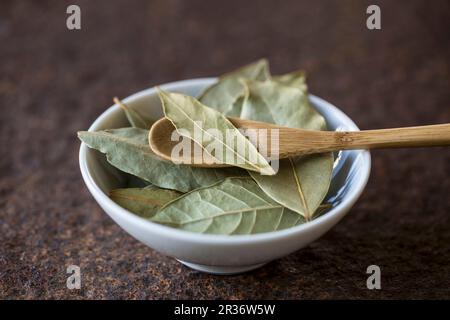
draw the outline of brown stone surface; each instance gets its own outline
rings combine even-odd
[[[308,247],[251,273],[228,277],[212,276],[193,271],[139,243],[119,228],[97,205],[83,184],[77,162],[79,143],[74,132],[86,128],[109,105],[114,94],[123,97],[142,89],[169,81],[215,75],[261,57],[269,58],[274,72],[279,73],[302,67],[309,72],[310,91],[334,103],[354,119],[362,129],[450,122],[450,44],[450,3],[446,1],[375,1],[382,7],[382,31],[368,31],[365,26],[367,2],[363,1],[173,1],[4,1],[0,5],[0,298],[150,299],[169,298],[293,299],[370,298],[450,298],[450,148],[374,151],[372,175],[365,193],[345,219],[325,236]],[[65,8],[70,3],[80,4],[82,11],[82,31],[67,31]],[[382,290],[370,291],[365,288],[366,266],[376,264],[382,267]],[[70,264],[80,265],[82,270],[82,290],[67,290],[65,269]]]

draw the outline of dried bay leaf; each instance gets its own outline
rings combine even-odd
[[[115,189],[110,191],[109,195],[111,199],[124,208],[144,218],[151,218],[156,213],[159,208],[182,195],[182,193],[172,190],[158,188],[154,186],[150,186],[143,188],[129,188]]]
[[[242,107],[241,118],[267,122],[287,127],[317,130],[326,130],[326,123],[324,118],[310,105],[307,93],[296,88],[280,84],[274,81],[265,81],[263,82],[250,80],[246,80],[245,83],[247,88],[247,92],[245,102]]]
[[[246,92],[247,88],[243,87],[245,88],[244,94],[236,99],[228,110],[225,114],[228,117],[240,117],[240,115],[242,111],[242,107],[245,100]]]
[[[204,105],[194,98],[186,95],[158,90],[165,115],[174,125],[177,129],[179,134],[187,137],[193,140],[202,147],[204,151],[210,155],[220,163],[225,163],[267,175],[273,175],[275,172],[265,158],[261,155],[253,144],[243,135],[234,126],[224,115],[217,111]],[[235,139],[235,143],[229,143],[226,138],[230,131]],[[213,144],[217,145],[218,147],[215,153],[207,148]],[[212,134],[208,129],[216,129],[221,136]],[[201,132],[201,136],[197,137],[195,131]],[[240,148],[237,146],[243,146],[246,148]]]
[[[308,220],[312,219],[314,214],[326,195],[331,181],[333,165],[333,153],[328,153],[305,156],[293,159],[286,159],[280,160],[280,166],[277,174],[273,176],[260,175],[253,172],[248,172],[266,194],[279,203],[302,215]],[[321,130],[326,130],[326,121],[309,103],[307,93],[299,89],[283,85],[274,81],[267,81],[263,82],[247,80],[246,84],[248,91],[240,117],[253,120],[269,122],[288,127]]]
[[[284,85],[293,87],[301,90],[306,93],[307,93],[306,77],[304,71],[296,71],[294,72],[285,74],[271,77],[271,80]],[[243,88],[242,95],[235,100],[224,114],[229,117],[245,117],[241,114],[242,112],[243,104],[245,100],[249,93],[246,83],[246,80],[252,80],[250,79],[241,78],[237,80],[242,84]],[[268,78],[263,80],[270,80]]]
[[[281,84],[297,88],[306,93],[307,92],[306,77],[305,72],[301,70],[298,70],[293,72],[281,75],[273,76],[272,75],[272,80]]]
[[[243,87],[239,80],[241,78],[260,80],[265,80],[270,78],[268,62],[266,59],[262,59],[242,67],[229,73],[220,76],[218,82],[206,88],[204,92],[198,98],[200,102],[225,114],[227,114],[227,112],[231,106],[243,93]]]
[[[177,190],[183,192],[187,192],[193,189],[209,185],[231,176],[241,176],[246,174],[245,171],[235,168],[222,168],[218,169],[208,168],[199,168],[182,165],[177,165],[171,162],[163,160],[153,153],[148,143],[148,130],[136,128],[121,128],[92,132],[84,131],[78,132],[78,137],[91,148],[95,149],[105,154],[109,163],[120,170],[129,173],[147,181],[159,187],[164,188]]]
[[[251,178],[230,178],[206,188],[201,188],[188,193],[162,207],[151,219],[151,221],[174,227],[180,229],[199,233],[218,234],[252,234],[279,230],[291,227],[306,222],[302,216],[284,207],[267,196]]]
[[[329,153],[312,155],[296,158],[284,159],[280,161],[280,167],[278,173],[270,179],[266,176],[250,173],[252,177],[258,184],[262,190],[276,201],[304,216],[307,220],[311,220],[326,195],[330,184],[333,160],[333,156]]]
[[[124,111],[128,120],[133,127],[138,128],[145,129],[149,129],[152,123],[152,121],[148,120],[140,114],[137,111],[130,107],[125,104],[116,97],[113,99],[115,103],[119,105]]]
[[[207,88],[199,98],[199,101],[208,106],[218,110],[227,116],[232,117],[239,117],[246,92],[245,83],[241,80],[257,80],[259,81],[272,80],[285,85],[295,87],[305,92],[307,91],[305,71],[300,70],[281,75],[271,76],[268,63],[266,59],[260,59],[260,60],[223,75],[219,77],[219,81]]]

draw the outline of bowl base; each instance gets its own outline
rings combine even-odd
[[[219,266],[205,265],[193,263],[188,262],[177,259],[179,262],[192,269],[203,272],[218,275],[230,275],[242,273],[256,269],[266,264],[267,262],[262,263],[258,264],[241,266]]]

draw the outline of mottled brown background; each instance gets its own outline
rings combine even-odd
[[[139,243],[119,228],[97,205],[83,184],[77,162],[79,144],[75,132],[86,128],[111,102],[112,95],[123,97],[160,83],[183,79],[216,75],[261,57],[268,57],[276,74],[302,67],[308,71],[311,91],[339,106],[363,129],[450,122],[449,63],[450,1],[231,1],[0,1],[0,7],[0,298],[146,299],[209,298],[264,298],[287,299],[372,298],[450,298],[450,149],[374,151],[372,175],[365,193],[346,218],[323,238],[306,248],[255,271],[237,276],[212,276],[193,271]],[[382,31],[368,31],[365,26],[367,4],[378,3],[382,9]],[[67,31],[65,8],[70,3],[80,4],[82,11],[82,31]],[[370,291],[365,288],[367,265],[376,264],[382,267],[382,290]],[[70,264],[80,265],[82,272],[82,290],[66,290],[66,267]]]

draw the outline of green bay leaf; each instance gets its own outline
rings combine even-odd
[[[143,188],[129,188],[115,189],[110,191],[109,195],[111,199],[124,208],[144,218],[151,218],[157,211],[161,207],[171,201],[174,200],[182,195],[182,193],[172,190],[158,188],[154,186],[150,186]]]
[[[198,189],[186,194],[162,207],[151,219],[151,221],[180,229],[199,233],[218,234],[252,234],[279,230],[291,227],[306,222],[302,216],[284,207],[267,196],[251,178],[229,178],[210,187]]]
[[[312,219],[314,214],[326,195],[331,181],[333,165],[333,153],[328,153],[305,156],[298,158],[281,160],[278,172],[273,176],[260,175],[253,172],[248,172],[266,194],[279,203],[302,215],[308,220]],[[307,93],[294,87],[286,86],[274,81],[267,81],[263,82],[247,80],[246,84],[248,92],[240,114],[242,118],[268,122],[288,127],[319,130],[326,130],[326,121],[309,103]]]
[[[190,138],[202,147],[205,152],[210,155],[220,163],[224,163],[240,167],[248,170],[270,175],[275,173],[265,158],[259,153],[257,149],[226,117],[216,110],[208,107],[204,105],[194,98],[189,96],[177,93],[172,93],[160,90],[159,93],[165,115],[174,125],[180,135]],[[233,136],[233,143],[227,140],[226,136]],[[216,134],[211,133],[208,129],[215,129]],[[212,145],[218,146],[212,150],[208,147]],[[200,137],[194,132],[200,132]]]
[[[241,78],[260,80],[265,80],[270,78],[268,62],[266,59],[261,59],[257,61],[230,72],[219,77],[218,82],[206,88],[199,97],[199,101],[208,106],[226,114],[236,100],[243,95],[243,87],[239,80]]]
[[[112,129],[94,132],[84,131],[78,132],[78,138],[91,148],[95,149],[105,154],[109,163],[120,170],[136,176],[162,188],[173,189],[183,192],[187,192],[196,188],[210,185],[227,177],[246,175],[245,171],[235,168],[199,168],[182,165],[177,165],[169,161],[165,161],[158,157],[150,148],[148,142],[148,130],[137,128],[122,128],[118,129]]]

